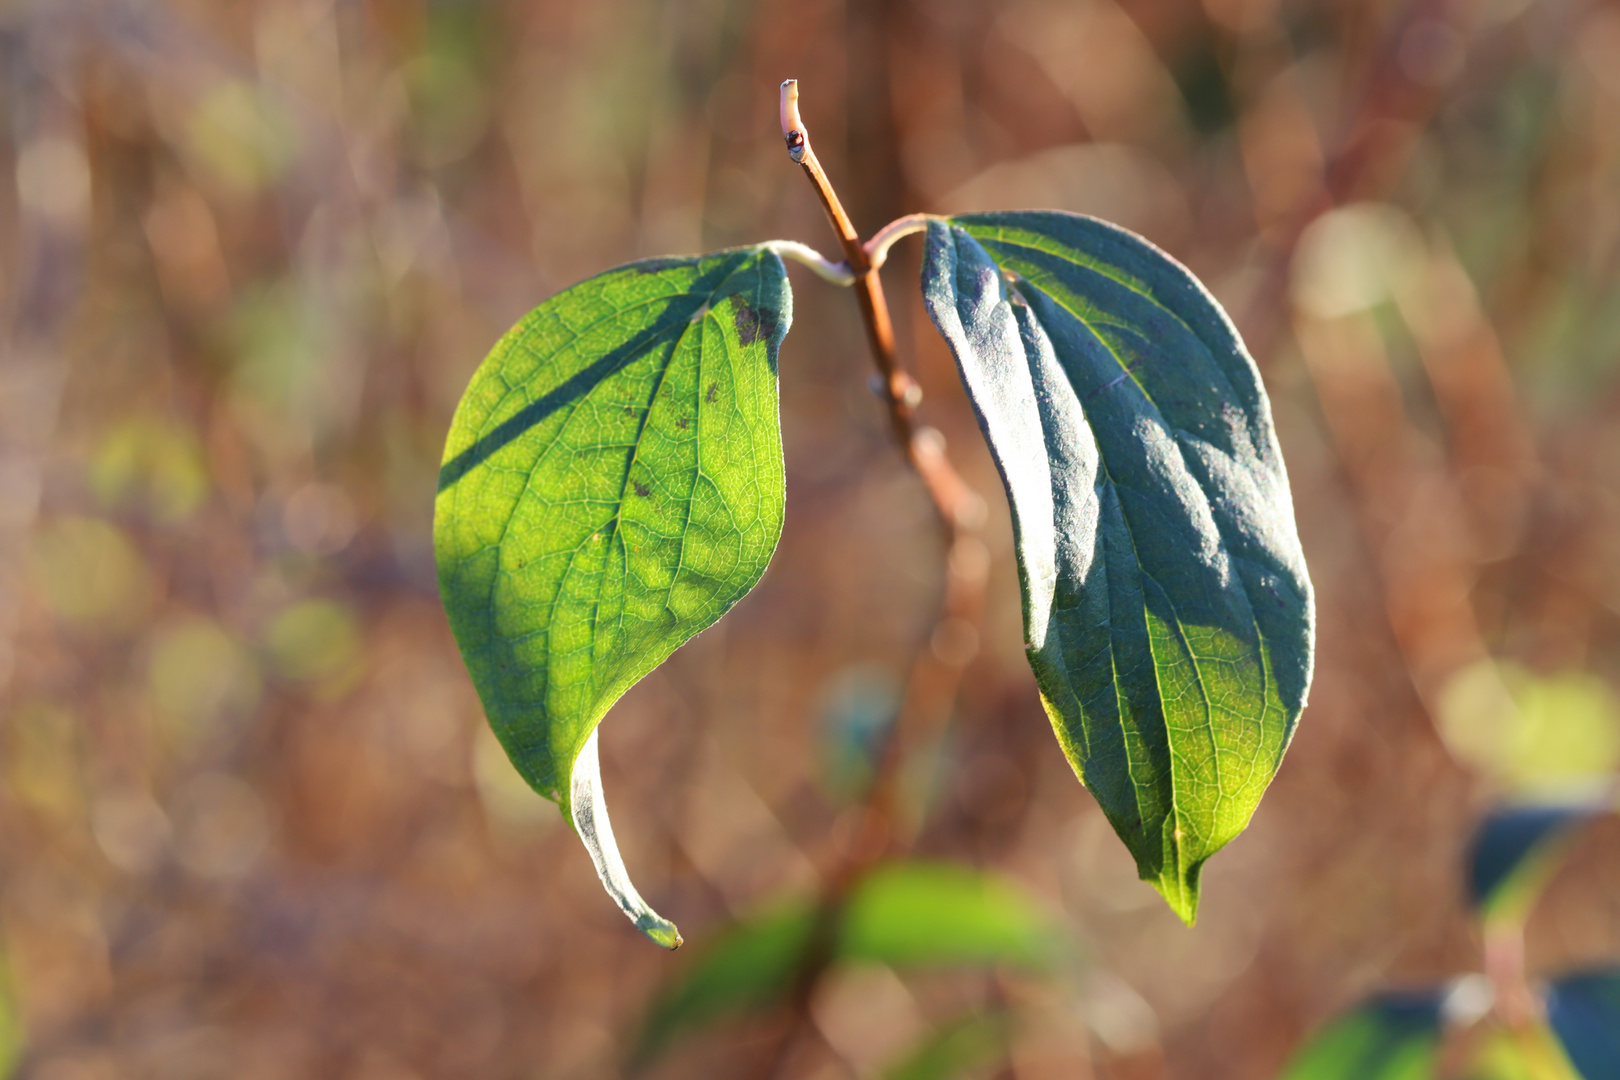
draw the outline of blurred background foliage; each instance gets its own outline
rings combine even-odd
[[[1022,655],[1010,537],[995,478],[944,352],[919,310],[912,245],[887,270],[901,340],[965,474],[993,501],[991,600],[951,724],[907,774],[922,855],[995,870],[983,909],[991,968],[939,969],[868,943],[806,991],[788,1076],[1273,1077],[1310,1031],[1377,988],[1442,984],[1482,963],[1465,870],[1474,821],[1501,799],[1611,798],[1620,736],[1620,9],[1597,0],[708,0],[237,0],[4,0],[0,19],[0,1063],[48,1080],[142,1077],[611,1077],[736,934],[787,921],[849,832],[873,747],[932,623],[941,572],[927,501],[888,443],[851,298],[795,270],[797,325],[781,357],[789,519],[775,564],[753,596],[624,698],[604,730],[603,765],[628,863],[650,898],[699,940],[673,957],[648,947],[612,909],[554,808],[524,788],[486,729],[436,600],[429,527],[439,451],[459,391],[499,333],[550,293],[619,261],[785,237],[835,247],[776,130],[776,84],[797,76],[818,150],[865,233],[903,212],[1058,206],[1140,230],[1200,273],[1245,331],[1271,391],[1322,618],[1315,690],[1291,754],[1249,831],[1209,866],[1201,924],[1186,930],[1147,887],[1056,749]],[[1610,814],[1580,829],[1527,918],[1528,971],[1575,971],[1620,959],[1620,824]],[[782,1020],[769,1014],[682,1029],[650,1076],[762,1075]],[[1036,924],[1063,958],[1025,964]]]

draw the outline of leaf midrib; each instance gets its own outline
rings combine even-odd
[[[560,577],[548,609],[545,623],[548,635],[568,579],[575,571],[575,563],[580,553],[602,529],[612,528],[611,541],[619,544],[628,568],[628,551],[623,539],[620,521],[630,471],[639,454],[641,438],[653,405],[665,382],[675,354],[694,322],[689,318],[649,338],[642,355],[648,355],[665,343],[666,335],[673,331],[673,341],[668,342],[666,358],[659,368],[658,381],[639,419],[629,458],[625,467],[613,515],[577,545],[569,555],[569,563]],[[624,370],[620,368],[589,388],[577,401],[570,403],[553,437],[531,460],[523,489],[515,496],[504,519],[499,539],[481,550],[500,550],[509,533],[518,509],[533,491],[536,477],[542,464],[556,448],[578,413],[580,404],[603,382]],[[573,333],[576,340],[596,328],[627,313],[660,303],[669,304],[692,293],[668,292],[620,308]],[[759,261],[756,253],[743,259],[718,282],[698,306],[707,308],[702,321],[706,322],[714,300],[737,275]],[[594,612],[598,609],[607,574],[605,566],[593,606],[592,661],[592,691],[594,707],[597,636],[594,631]],[[501,565],[499,556],[491,584],[487,610],[493,613],[495,609],[495,591],[509,571]],[[550,713],[545,703],[551,686],[551,675],[548,665],[541,674],[540,707]],[[493,417],[519,387],[511,387],[490,413]],[[489,429],[490,421],[480,426],[480,432]]]
[[[1107,457],[1099,440],[1098,455],[1105,479],[1114,490],[1138,566],[1143,577],[1154,584],[1169,606],[1181,644],[1185,648],[1197,681],[1206,718],[1200,730],[1208,741],[1211,758],[1219,756],[1214,735],[1213,702],[1198,654],[1193,648],[1171,594],[1144,568],[1135,539],[1136,528],[1123,500],[1118,495],[1121,486],[1112,476]],[[1166,430],[1179,435],[1192,434],[1169,422],[1152,396],[1124,363],[1111,343],[1092,322],[1056,295],[1042,288],[1027,276],[1020,275],[1014,289],[1029,289],[1037,292],[1067,314],[1107,351],[1124,376],[1128,376],[1141,393],[1143,399]],[[1269,677],[1263,657],[1258,655],[1266,646],[1254,610],[1255,602],[1241,573],[1237,573],[1236,562],[1226,532],[1201,485],[1195,485],[1219,537],[1222,552],[1230,564],[1248,609],[1249,620],[1256,635],[1256,650],[1261,679],[1260,696],[1261,712],[1256,722],[1263,728],[1269,713]],[[1155,297],[1132,284],[1087,264],[1048,249],[996,237],[990,243],[1046,254],[1120,285],[1149,301],[1176,321],[1210,354],[1212,365],[1224,381],[1228,381],[1214,359],[1209,343],[1178,315]],[[1172,811],[1179,831],[1182,813],[1176,794],[1176,755],[1171,748],[1169,755],[1172,778]],[[1221,772],[1215,772],[1216,802],[1211,811],[1212,824],[1218,824],[1221,803],[1229,797],[1222,783]],[[1161,703],[1165,700],[1158,665],[1159,657],[1148,634],[1149,648],[1155,660],[1155,679]],[[1186,472],[1193,476],[1184,448],[1179,438],[1172,440]],[[1131,769],[1133,787],[1138,793],[1138,805],[1141,810],[1141,787]],[[1112,637],[1109,642],[1111,666],[1117,673]],[[1106,569],[1108,561],[1105,545],[1098,544]],[[1179,835],[1175,840],[1178,861],[1183,853]],[[1143,624],[1146,633],[1146,607],[1144,598]],[[1162,716],[1169,734],[1168,715]],[[1127,767],[1130,768],[1130,757],[1127,753]],[[1081,402],[1082,417],[1086,410]],[[1114,605],[1110,596],[1110,611]]]

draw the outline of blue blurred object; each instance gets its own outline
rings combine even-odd
[[[1620,966],[1581,972],[1555,980],[1547,993],[1547,1013],[1549,1022],[1583,1080],[1620,1080]]]
[[[1509,806],[1492,811],[1477,829],[1471,842],[1469,858],[1469,893],[1471,902],[1478,908],[1489,907],[1517,883],[1535,876],[1534,870],[1551,868],[1542,865],[1553,844],[1566,837],[1577,827],[1606,811],[1607,807],[1596,803],[1563,803]]]
[[[822,764],[825,784],[835,797],[852,800],[864,792],[876,768],[876,759],[885,735],[897,715],[902,687],[892,671],[876,665],[861,664],[846,668],[832,675],[824,686],[821,695]]]

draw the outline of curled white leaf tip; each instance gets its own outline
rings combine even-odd
[[[631,881],[616,844],[602,790],[598,743],[599,729],[592,732],[574,763],[570,792],[570,810],[574,825],[596,869],[604,888],[641,932],[654,942],[668,949],[678,948],[684,941],[675,925],[655,912],[642,898]]]

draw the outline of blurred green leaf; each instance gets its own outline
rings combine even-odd
[[[31,572],[52,612],[63,622],[81,629],[115,632],[134,629],[146,617],[154,599],[154,582],[142,554],[120,529],[108,522],[90,517],[63,517],[45,524],[36,534],[31,555]]]
[[[185,146],[195,161],[221,185],[248,194],[277,179],[298,153],[299,139],[296,122],[288,110],[273,96],[250,83],[238,80],[223,80],[208,89],[198,98],[185,129]]]
[[[931,316],[950,346],[1008,493],[1014,517],[1028,656],[1063,750],[1137,860],[1138,871],[1189,924],[1195,920],[1203,862],[1246,827],[1292,736],[1311,678],[1315,607],[1269,405],[1254,364],[1225,314],[1189,271],[1134,234],[1089,218],[1054,211],[973,215],[929,223],[922,289]]]
[[[811,936],[816,910],[812,903],[797,899],[751,921],[734,923],[704,943],[691,964],[655,1001],[643,1024],[631,1062],[638,1066],[649,1061],[678,1033],[738,1013],[766,1011],[780,1002],[799,969]]]
[[[1486,659],[1462,669],[1447,682],[1439,702],[1439,720],[1446,745],[1466,761],[1516,790],[1539,795],[1555,795],[1600,781],[1620,767],[1620,702],[1603,678],[1574,670],[1541,676],[1514,664]]]
[[[836,924],[829,927],[830,963],[860,962],[888,964],[902,969],[1003,963],[1031,969],[1047,969],[1070,947],[1066,936],[1039,904],[1012,881],[966,867],[930,862],[905,862],[880,865],[854,884]],[[645,1065],[677,1033],[729,1015],[765,1010],[777,1004],[804,964],[819,911],[811,900],[794,900],[722,930],[697,949],[694,961],[655,1001],[644,1023],[632,1061]],[[963,1047],[977,1036],[962,1034]]]
[[[1547,1015],[1549,1024],[1560,1040],[1568,1057],[1583,1080],[1620,1080],[1620,966],[1571,974],[1554,980],[1547,991]]]
[[[681,943],[677,929],[642,901],[622,863],[601,796],[596,725],[621,694],[747,594],[765,570],[782,530],[785,490],[776,373],[777,351],[791,320],[791,301],[783,262],[765,248],[746,248],[697,257],[642,261],[600,274],[553,297],[527,316],[498,343],[475,375],[457,410],[445,447],[435,519],[435,542],[441,594],[458,643],[496,734],[531,787],[564,806],[610,895],[645,934],[668,948]]]
[[[873,961],[904,968],[1001,962],[1036,969],[1051,967],[1068,944],[1052,920],[1019,886],[1001,877],[949,863],[907,862],[878,866],[853,889],[842,921],[838,952],[843,959]]]
[[[411,99],[418,156],[427,167],[442,167],[462,159],[476,147],[488,131],[491,114],[489,87],[479,74],[454,54],[441,51],[426,54],[407,63],[401,71]]]
[[[323,599],[307,599],[288,606],[271,621],[265,636],[265,644],[272,669],[282,678],[311,685],[320,690],[337,691],[346,687],[361,654],[361,635],[357,619],[348,607],[336,601]]]
[[[1007,1050],[1007,1020],[1000,1014],[966,1016],[932,1033],[902,1059],[883,1072],[884,1080],[943,1080],[979,1070],[1005,1057]]]
[[[12,703],[0,715],[0,767],[6,792],[19,802],[61,817],[82,812],[86,788],[80,770],[80,723],[71,709],[57,702],[38,700]]]
[[[1484,1034],[1469,1058],[1468,1065],[1461,1076],[1465,1080],[1578,1080],[1549,1032],[1534,1024],[1515,1032],[1494,1024]]]
[[[1577,827],[1610,809],[1606,805],[1590,803],[1525,805],[1500,808],[1490,813],[1479,826],[1472,840],[1468,859],[1470,900],[1491,920],[1522,920],[1558,866],[1558,861]]]
[[[208,496],[210,483],[206,465],[194,435],[184,427],[141,418],[116,426],[98,445],[88,471],[88,484],[100,502],[110,508],[122,508],[131,504],[139,505],[155,520],[164,524],[180,521],[192,514]]]
[[[1319,1030],[1296,1055],[1281,1075],[1282,1080],[1428,1080],[1433,1074],[1438,1055],[1441,1029],[1441,994],[1435,993],[1381,995],[1371,999]]]
[[[301,290],[294,278],[258,282],[242,290],[227,317],[220,324],[221,345],[230,355],[232,394],[252,409],[279,412],[288,418],[320,424],[326,420],[334,398],[340,397],[331,381],[335,366],[331,361],[330,319],[315,297]]]
[[[0,1076],[9,1077],[24,1055],[26,1033],[20,1016],[9,965],[4,954],[0,952]]]
[[[147,673],[149,698],[170,739],[178,748],[188,746],[219,722],[247,713],[258,702],[261,688],[258,668],[249,652],[214,620],[193,616],[163,626],[152,636]]]

